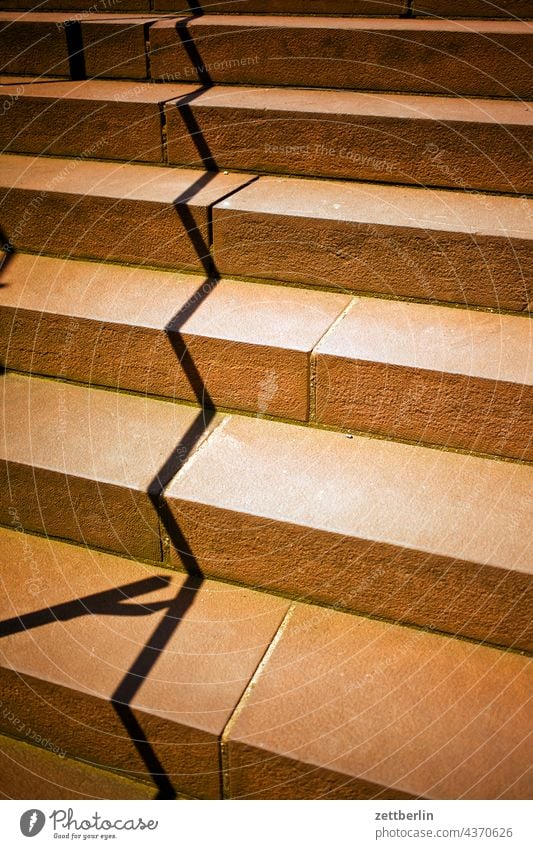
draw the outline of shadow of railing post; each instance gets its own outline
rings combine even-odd
[[[176,360],[186,376],[200,410],[184,437],[156,474],[148,487],[148,494],[171,546],[179,554],[188,577],[162,619],[115,691],[112,697],[112,704],[158,789],[157,799],[175,798],[176,794],[172,781],[143,730],[131,707],[131,703],[175,632],[180,620],[186,615],[204,581],[202,570],[178,523],[164,502],[164,491],[207,431],[216,413],[216,407],[192,358],[182,333],[182,327],[208,296],[217,284],[219,277],[211,251],[212,236],[209,205],[208,210],[207,232],[204,236],[187,204],[215,178],[218,169],[190,107],[190,102],[207,88],[209,83],[180,103],[187,128],[197,149],[202,163],[209,171],[198,178],[188,190],[174,200],[174,208],[182,226],[191,242],[196,257],[205,275],[197,290],[167,324],[165,331],[176,356]]]
[[[211,206],[207,204],[207,227],[204,236],[188,204],[216,176],[218,168],[189,104],[212,84],[208,74],[199,77],[204,86],[181,102],[182,113],[203,165],[208,170],[174,201],[174,207],[181,224],[192,244],[195,256],[204,273],[204,277],[197,290],[167,324],[165,331],[176,356],[177,366],[183,369],[200,410],[184,436],[149,484],[148,495],[171,545],[180,557],[188,577],[173,599],[151,605],[120,605],[125,597],[149,591],[154,580],[160,588],[162,578],[150,579],[31,613],[0,623],[0,637],[23,630],[47,624],[59,619],[63,621],[87,614],[124,613],[131,615],[166,610],[163,616],[111,695],[111,704],[156,786],[158,799],[173,799],[176,794],[172,781],[141,725],[131,706],[143,683],[149,675],[191,606],[204,581],[202,570],[177,521],[165,505],[164,496],[165,489],[208,430],[216,414],[216,407],[190,354],[182,330],[184,324],[210,294],[220,279],[211,251]],[[72,23],[66,29],[72,60],[79,63],[70,69],[78,78],[84,75],[81,35]],[[185,37],[186,30],[178,28],[194,66],[201,69],[201,58],[193,42]],[[194,14],[203,14],[198,4],[188,2]],[[11,247],[0,230],[3,245]],[[5,252],[8,258],[12,250]],[[131,594],[124,597],[125,590]]]

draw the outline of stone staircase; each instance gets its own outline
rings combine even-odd
[[[0,124],[0,220],[4,253],[0,281],[1,440],[0,541],[3,594],[0,633],[0,793],[9,798],[346,798],[531,798],[532,558],[533,266],[533,2],[473,0],[211,0],[49,0],[2,0],[0,18],[2,117]]]

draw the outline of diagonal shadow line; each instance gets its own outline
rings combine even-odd
[[[69,66],[69,72],[72,80],[82,80],[86,79],[85,57],[81,22],[76,20],[66,20],[64,23],[64,29],[66,41]]]
[[[2,227],[0,227],[0,251],[2,252],[0,256],[0,270],[4,269],[9,262],[14,252],[14,248],[9,239],[6,235]]]
[[[166,613],[112,695],[111,703],[158,789],[155,799],[171,799],[176,797],[176,792],[168,775],[131,707],[131,703],[151,671],[189,609],[193,605],[196,595],[204,580],[201,574],[197,576],[190,576],[169,605]]]
[[[170,578],[166,576],[155,576],[89,595],[4,620],[0,624],[0,638],[49,624],[56,621],[68,621],[88,614],[109,615],[141,616],[167,608],[173,603],[172,599],[157,602],[133,604],[125,603],[132,598],[158,590],[170,584]]]
[[[190,11],[194,17],[198,17],[203,15],[204,13],[202,6],[201,0],[198,3],[198,0],[187,0],[188,9],[183,11]]]
[[[193,604],[204,581],[202,570],[178,523],[168,508],[163,497],[164,491],[207,431],[216,414],[216,407],[191,356],[181,331],[185,323],[201,305],[218,283],[219,277],[210,249],[212,240],[211,223],[209,219],[207,238],[203,236],[188,203],[217,175],[212,171],[201,176],[188,189],[174,200],[174,207],[183,227],[186,231],[206,276],[196,291],[167,324],[165,331],[176,355],[176,360],[184,370],[195,397],[201,409],[180,442],[162,465],[148,486],[148,494],[162,527],[188,574],[187,582],[181,587],[166,613],[114,692],[111,703],[157,788],[157,799],[174,799],[176,792],[169,776],[151,744],[131,706],[132,702],[173,636],[181,621]]]
[[[210,172],[218,172],[220,169],[205,138],[204,134],[195,116],[191,106],[193,102],[207,92],[211,87],[211,85],[203,85],[202,87],[187,95],[182,96],[179,100],[175,102],[174,106],[178,111],[185,125],[187,132],[191,139],[196,149],[201,164]]]
[[[191,63],[192,68],[197,72],[198,79],[203,86],[210,87],[213,85],[213,80],[203,61],[202,57],[194,40],[194,36],[190,31],[188,27],[191,19],[183,20],[176,22],[176,33]],[[200,9],[200,12],[193,16],[193,20],[204,13]]]

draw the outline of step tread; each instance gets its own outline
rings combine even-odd
[[[310,352],[327,330],[349,303],[347,296],[230,280],[207,283],[203,292],[204,278],[197,276],[19,254],[13,257],[0,274],[0,305],[39,312],[43,321],[46,314],[57,314],[134,327],[138,326],[160,330],[176,328],[184,337],[195,336],[226,340],[251,345],[275,347],[280,349]],[[195,302],[199,302],[194,310],[188,310]]]
[[[354,222],[429,231],[461,232],[478,236],[488,235],[529,239],[533,237],[533,200],[501,196],[479,195],[415,187],[402,187],[373,184],[263,176],[257,181],[216,205],[215,209],[268,214],[344,222]]]
[[[0,84],[5,95],[16,94],[21,98],[64,99],[150,103],[168,102],[168,107],[179,105],[181,98],[193,108],[212,107],[235,110],[260,109],[294,113],[376,117],[464,123],[501,124],[512,126],[533,126],[533,104],[521,101],[466,97],[458,99],[436,95],[358,92],[352,91],[257,86],[251,87],[235,85],[230,86],[216,85],[206,89],[195,83],[146,81],[134,83],[124,80],[88,80],[76,81],[46,78],[35,81],[19,75],[0,75]]]
[[[63,101],[73,100],[90,101],[109,101],[123,103],[138,103],[157,104],[176,98],[180,98],[198,91],[198,84],[176,83],[157,83],[150,81],[133,83],[129,81],[116,80],[66,80],[62,78],[52,79],[48,77],[34,80],[20,75],[0,75],[1,92],[6,96],[16,95],[18,99],[30,98]]]
[[[170,205],[178,200],[190,206],[207,206],[241,186],[251,178],[240,174],[211,174],[207,176],[204,171],[189,169],[172,169],[155,166],[146,167],[141,165],[83,161],[55,158],[31,157],[14,154],[0,156],[1,185],[17,190],[59,192],[63,194],[111,198],[150,201]]]
[[[527,658],[420,632],[298,605],[226,736],[231,796],[254,798],[362,798],[414,798],[443,799],[529,798],[531,784],[528,775],[529,692],[532,683],[533,663]]]
[[[145,492],[169,456],[187,435],[197,418],[197,409],[161,401],[42,379],[37,380],[24,375],[10,374],[0,379],[1,405],[7,419],[0,443],[1,456],[9,462],[31,466]]]
[[[372,361],[510,383],[533,386],[533,319],[487,313],[438,306],[359,297],[344,316],[317,346],[315,353],[355,360]]]
[[[533,126],[533,104],[517,101],[496,101],[484,98],[464,98],[458,99],[434,95],[356,92],[337,90],[280,88],[231,86],[215,86],[204,91],[200,89],[194,98],[187,98],[186,103],[195,109],[205,107],[217,107],[237,110],[258,109],[295,113],[393,118],[463,123],[501,124],[523,126]]]
[[[263,29],[271,27],[280,29],[284,27],[310,29],[388,30],[402,32],[470,32],[512,34],[517,33],[533,33],[533,26],[528,21],[509,20],[450,20],[444,19],[434,20],[427,18],[416,19],[331,17],[311,16],[232,15],[228,14],[212,15],[207,14],[188,19],[188,29],[201,29],[215,26],[220,27],[257,28]],[[153,27],[157,28],[171,28],[175,26],[175,21],[170,19],[158,21]]]
[[[316,528],[350,537],[389,543],[407,549],[444,555],[449,558],[533,574],[533,568],[528,554],[530,493],[533,471],[529,467],[363,437],[347,439],[346,435],[263,420],[233,417],[216,430],[202,451],[192,457],[185,473],[178,474],[167,490],[168,498],[210,505],[234,513],[248,513],[275,521]],[[239,469],[239,486],[227,488],[232,469]]]
[[[32,708],[44,709],[39,695],[53,690],[63,707],[60,728],[54,720],[54,740],[71,755],[86,758],[92,754],[97,764],[121,767],[127,759],[130,773],[146,771],[119,720],[101,725],[113,713],[108,702],[114,697],[134,710],[154,749],[166,752],[163,760],[178,785],[200,784],[205,795],[218,796],[218,739],[288,609],[287,601],[245,589],[204,581],[196,592],[188,577],[127,560],[6,530],[0,532],[5,592],[3,603],[2,676],[8,691],[15,672],[17,693],[16,702],[28,702],[20,716]],[[28,600],[27,582],[32,575],[38,592]],[[27,615],[24,630],[11,618]],[[151,643],[157,647],[157,664],[153,667]],[[84,726],[80,726],[77,705],[82,707]],[[73,724],[79,725],[77,735],[70,733]]]

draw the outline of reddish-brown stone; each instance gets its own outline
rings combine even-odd
[[[227,275],[245,275],[370,292],[524,311],[533,298],[533,255],[531,249],[533,233],[533,202],[529,199],[370,184],[263,177],[213,208],[215,257],[220,270]]]
[[[235,587],[196,580],[135,562],[3,529],[0,534],[5,592],[2,603],[1,679],[3,705],[25,726],[42,732],[68,756],[147,780],[159,761],[171,788],[195,796],[215,798],[220,795],[219,737],[278,628],[289,605],[285,600]],[[0,725],[3,731],[12,734],[13,721],[2,711]],[[147,745],[133,743],[145,733]],[[113,699],[128,709],[113,709]]]
[[[24,74],[58,76],[70,76],[69,51],[64,23],[69,18],[63,13],[30,13],[21,15],[17,12],[0,12],[0,53],[1,57],[0,74]]]
[[[406,0],[215,0],[201,0],[194,3],[194,8],[201,12],[209,14],[222,13],[296,14],[301,15],[325,14],[338,15],[400,15],[405,9]],[[183,0],[154,0],[154,7],[156,11],[182,13],[191,12],[191,6]]]
[[[83,16],[80,23],[85,71],[88,77],[100,77],[142,79],[148,78],[147,40],[150,26],[157,18],[145,16],[127,16],[118,14],[98,15]]]
[[[0,380],[1,404],[5,419],[0,446],[0,523],[11,524],[14,518],[24,528],[152,560],[160,560],[162,556],[158,517],[153,501],[162,485],[158,480],[159,472],[170,464],[176,471],[193,446],[197,413],[195,409],[133,396],[16,375],[8,375]],[[70,342],[75,346],[75,329]]]
[[[379,433],[383,435],[502,455],[533,461],[533,323],[531,319],[403,302],[361,298],[315,349],[316,377],[316,416],[319,423]]]
[[[533,97],[533,72],[530,61],[533,32],[527,23],[512,21],[454,21],[354,18],[205,15],[193,19],[184,29],[171,20],[159,22],[150,28],[151,74],[157,79],[268,85],[309,86],[311,82],[314,87],[405,92],[422,92],[449,95],[519,97],[526,99]]]
[[[49,9],[71,11],[78,14],[70,16],[73,20],[81,19],[81,15],[85,16],[96,13],[105,14],[109,12],[117,13],[122,12],[150,11],[150,0],[38,0],[38,4],[33,0],[2,0],[2,6],[6,9],[35,9],[37,5],[40,13]]]
[[[515,192],[533,192],[530,149],[533,143],[533,109],[527,104],[517,102],[299,89],[222,87],[216,86],[201,94],[168,103],[166,109],[169,161],[180,164],[215,163],[218,167],[402,183]],[[190,136],[191,122],[195,128],[196,147],[191,154]]]
[[[203,270],[208,258],[208,206],[250,181],[247,175],[208,174],[204,172],[137,165],[3,155],[0,161],[1,176],[0,202],[9,197],[9,203],[2,202],[2,222],[5,233],[15,247],[41,252],[144,264]]]
[[[477,17],[498,18],[505,17],[522,19],[533,18],[533,3],[529,0],[413,0],[412,11],[416,15],[428,15],[445,18],[464,17]]]
[[[156,797],[157,791],[154,785],[131,780],[120,774],[96,768],[88,764],[65,757],[65,752],[52,744],[44,731],[39,735],[33,728],[23,726],[22,734],[27,739],[43,738],[45,746],[32,744],[0,735],[0,797],[6,799],[31,800],[44,799],[147,799]]]
[[[231,798],[319,799],[324,798],[529,799],[532,791],[528,739],[531,721],[529,702],[533,674],[531,659],[465,642],[325,610],[297,605],[268,661],[229,728],[226,738],[226,778]]]
[[[2,150],[17,153],[52,154],[87,158],[128,160],[163,163],[160,104],[172,97],[185,95],[194,92],[196,86],[106,81],[60,81],[31,83],[24,77],[15,78],[1,77],[2,93],[6,107],[0,127],[0,143]]]
[[[250,418],[234,417],[225,421],[167,489],[166,501],[199,567],[207,574],[290,595],[501,644],[530,649],[533,645],[530,608],[533,589],[528,548],[531,539],[530,500],[533,470],[528,466],[402,444]],[[175,564],[183,562],[178,553],[173,554]]]
[[[350,301],[345,296],[226,280],[207,284],[204,278],[102,264],[71,261],[17,254],[0,275],[0,361],[9,368],[141,392],[249,410],[256,413],[303,420],[308,418],[310,351]]]

